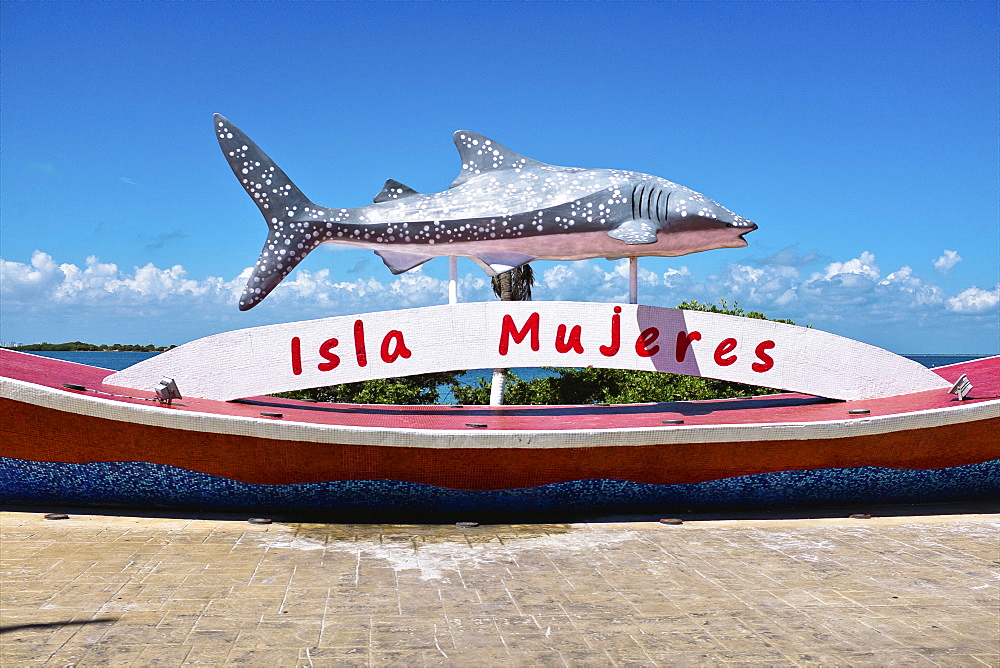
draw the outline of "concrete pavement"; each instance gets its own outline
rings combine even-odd
[[[690,515],[679,525],[664,525],[654,520],[480,526],[292,523],[251,524],[241,517],[204,518],[70,513],[68,520],[45,520],[42,510],[0,512],[0,665],[168,665],[237,663],[266,666],[572,665],[715,665],[731,663],[773,665],[1000,665],[1000,517],[994,508],[961,514],[807,518],[737,519]]]

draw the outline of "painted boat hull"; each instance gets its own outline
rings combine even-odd
[[[0,350],[0,494],[8,503],[61,503],[284,511],[353,509],[370,510],[652,511],[673,508],[746,507],[848,502],[920,502],[1000,497],[1000,369],[1000,357],[937,369],[946,381],[966,372],[976,387],[963,403],[943,390],[858,402],[834,402],[792,393],[752,399],[597,407],[409,407],[314,404],[259,396],[236,403],[202,399],[182,400],[167,408],[152,402],[152,394],[102,385],[106,370]],[[86,391],[65,389],[63,383],[85,385]],[[680,418],[683,425],[662,424]]]

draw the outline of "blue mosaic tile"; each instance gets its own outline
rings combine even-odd
[[[50,463],[0,457],[0,501],[13,504],[65,504],[105,506],[164,507],[180,509],[264,511],[344,511],[367,512],[407,510],[417,512],[488,511],[525,512],[571,511],[575,513],[726,509],[857,503],[916,503],[1000,499],[1000,460],[936,470],[905,470],[871,467],[842,468],[757,474],[693,484],[653,485],[617,480],[581,480],[521,489],[490,491],[463,491],[389,480],[346,481],[281,485],[250,484],[169,466],[142,462]]]

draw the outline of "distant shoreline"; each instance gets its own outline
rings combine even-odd
[[[22,352],[150,352],[163,352],[177,347],[176,345],[162,346],[134,344],[93,344],[77,341],[54,344],[47,342],[32,344],[5,346],[0,346],[2,348]]]

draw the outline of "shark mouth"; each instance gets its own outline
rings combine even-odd
[[[753,222],[743,218],[741,218],[733,224],[736,227],[745,229],[737,235],[744,246],[749,245],[745,238],[745,235],[758,229],[758,226]]]

